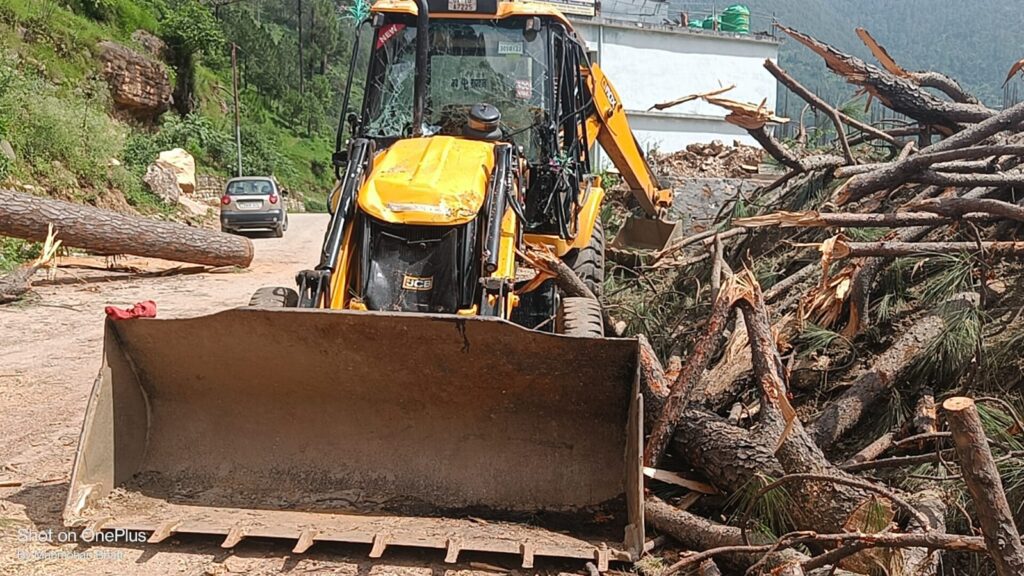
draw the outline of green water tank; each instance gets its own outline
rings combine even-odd
[[[746,6],[738,4],[727,7],[722,13],[720,20],[721,24],[719,28],[723,31],[744,34],[749,34],[750,30],[750,11]]]

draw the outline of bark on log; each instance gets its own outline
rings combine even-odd
[[[986,544],[999,576],[1018,576],[1024,573],[1024,546],[1015,526],[1012,512],[1006,498],[998,470],[992,456],[981,421],[973,400],[965,397],[954,397],[944,401],[943,406],[961,465],[962,474],[971,496],[982,530]]]
[[[926,71],[910,72],[903,69],[887,51],[884,47],[875,40],[865,28],[857,28],[856,32],[858,36],[884,68],[893,75],[900,77],[908,78],[920,86],[934,88],[940,90],[956,102],[971,104],[981,104],[978,99],[964,90],[956,81],[944,74],[932,71]]]
[[[919,212],[851,213],[833,213],[812,211],[790,212],[778,212],[733,220],[733,225],[750,228],[769,226],[792,227],[810,227],[814,228],[835,227],[853,228],[868,227],[884,227],[935,226],[955,223],[958,219],[979,223],[988,223],[1001,219],[993,213],[966,213],[961,217],[947,216],[918,206]]]
[[[922,183],[945,187],[958,187],[965,188],[969,187],[988,186],[1000,187],[1005,186],[1024,186],[1024,174],[1019,172],[990,174],[973,174],[945,173],[932,170],[926,170],[907,178],[908,182]]]
[[[933,392],[929,387],[922,390],[921,395],[915,407],[913,419],[913,427],[916,433],[921,434],[934,434],[937,430],[937,421],[936,406]]]
[[[893,445],[894,436],[894,432],[887,432],[852,456],[839,467],[845,469],[849,466],[866,462],[873,461]]]
[[[959,165],[955,162],[1007,156],[1024,156],[1024,146],[1006,144],[1004,145],[975,145],[936,152],[920,153],[913,156],[915,163],[919,166],[930,166],[938,170],[955,171]],[[838,178],[844,178],[892,168],[911,156],[907,156],[890,162],[838,167],[833,174]]]
[[[821,414],[807,429],[817,445],[824,449],[828,449],[845,434],[857,426],[887,394],[896,376],[915,359],[944,328],[943,320],[939,316],[929,315],[917,321],[907,330],[885,351],[874,358],[870,366],[856,377],[847,390],[835,400],[829,403]]]
[[[669,535],[688,549],[704,550],[729,546],[744,546],[742,533],[739,528],[723,525],[677,508],[655,497],[649,497],[645,502],[644,512],[646,521],[657,530]],[[725,554],[718,557],[724,566],[731,570],[740,571],[751,565],[759,559],[759,555],[751,554]]]
[[[787,475],[809,473],[844,478],[852,478],[835,467],[814,442],[788,404],[780,361],[772,336],[767,314],[760,288],[749,273],[746,282],[750,289],[748,297],[737,302],[746,324],[751,343],[754,371],[762,391],[762,409],[760,419],[761,443],[767,446],[777,445],[776,457]],[[803,480],[793,483],[789,492],[791,499],[804,505],[791,507],[791,516],[798,529],[839,532],[844,530],[851,515],[872,497],[862,489],[839,483],[816,480]]]
[[[686,407],[690,393],[706,368],[710,356],[714,350],[728,320],[734,299],[735,284],[730,280],[722,288],[715,302],[703,334],[695,345],[690,357],[677,378],[670,388],[669,394],[662,408],[662,413],[655,422],[645,447],[644,456],[645,466],[656,468],[675,431],[676,425]]]
[[[893,163],[890,167],[855,177],[837,192],[836,199],[841,204],[858,200],[878,191],[897,186],[928,166],[939,161],[955,159],[946,157],[936,161],[933,154],[966,148],[974,145],[998,133],[1018,126],[1024,119],[1024,102],[1004,110],[952,136],[923,149],[918,154],[913,155],[902,161]]]
[[[932,213],[951,218],[961,218],[974,213],[984,213],[1000,218],[1024,222],[1024,208],[1015,204],[998,200],[977,198],[944,197],[929,199],[913,203],[906,208]]]
[[[146,219],[88,206],[0,189],[0,234],[35,241],[45,241],[49,225],[53,225],[63,246],[80,248],[104,254],[126,254],[213,266],[249,266],[253,257],[253,244],[246,238],[171,222]]]
[[[751,480],[759,474],[774,478],[782,476],[784,471],[769,447],[743,428],[729,424],[725,419],[704,410],[689,409],[680,418],[671,447],[672,454],[701,472],[718,488],[727,493],[734,493],[749,488]]]
[[[843,131],[842,124],[848,125],[875,138],[884,140],[896,145],[897,140],[885,132],[841,112],[830,105],[825,101],[802,85],[774,62],[766,59],[764,66],[781,83],[803,99],[810,105],[830,116],[833,120],[840,135]],[[844,153],[849,153],[849,144],[844,137],[841,141],[845,144]]]
[[[655,421],[662,412],[665,401],[669,391],[664,370],[648,340],[643,334],[639,334],[638,339],[640,354],[640,383],[644,412],[644,426],[645,434],[649,434]]]
[[[1024,242],[1016,241],[970,242],[904,242],[892,241],[870,242],[856,242],[836,241],[836,249],[833,254],[833,258],[864,257],[884,257],[917,256],[932,254],[950,254],[984,252],[987,256],[1008,257],[1024,255]]]
[[[961,123],[980,122],[993,115],[995,111],[980,105],[944,101],[922,89],[909,79],[899,77],[838,50],[805,34],[778,24],[781,30],[823,58],[828,68],[845,78],[849,82],[863,87],[872,95],[892,110],[905,114],[923,124],[940,126],[949,133],[958,131]]]

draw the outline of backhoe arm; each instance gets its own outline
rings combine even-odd
[[[672,190],[663,189],[648,163],[632,132],[619,96],[599,66],[591,62],[590,68],[583,71],[594,102],[594,109],[587,121],[588,146],[593,146],[595,139],[608,155],[645,211],[652,217],[663,217],[672,203]]]

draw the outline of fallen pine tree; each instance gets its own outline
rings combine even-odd
[[[821,56],[828,67],[913,123],[895,130],[868,124],[844,114],[803,86],[777,64],[766,61],[767,70],[826,117],[835,137],[823,149],[777,139],[770,125],[787,121],[761,105],[728,100],[725,88],[665,103],[661,108],[698,98],[728,110],[727,120],[745,129],[786,172],[753,193],[741,193],[723,209],[713,228],[678,240],[664,251],[614,266],[605,290],[608,316],[625,325],[627,334],[642,334],[641,379],[648,437],[644,465],[674,474],[649,474],[648,522],[682,548],[661,552],[661,560],[642,565],[653,574],[1020,574],[1020,527],[1024,519],[1024,423],[1019,416],[1024,368],[1018,351],[1024,340],[1024,253],[1021,161],[1024,157],[1024,104],[998,110],[986,107],[948,76],[933,71],[907,72],[865,31],[857,31],[882,66],[873,66],[793,29],[782,30]],[[722,494],[698,493],[664,479],[681,477],[713,486]]]

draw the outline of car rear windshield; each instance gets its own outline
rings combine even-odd
[[[227,194],[232,196],[239,195],[271,195],[274,189],[271,181],[267,180],[246,180],[244,181],[234,181],[229,183],[227,187]]]

